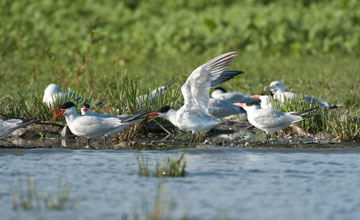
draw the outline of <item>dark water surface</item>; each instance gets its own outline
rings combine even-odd
[[[191,149],[167,151],[93,150],[41,149],[0,149],[0,203],[1,219],[121,219],[122,214],[143,213],[144,200],[148,201],[150,207],[153,202],[159,183],[167,180],[167,196],[175,200],[177,204],[171,219],[178,219],[188,212],[189,219],[218,219],[225,216],[230,219],[360,219],[360,149],[315,150],[311,149],[254,149],[211,147],[203,149]],[[70,184],[72,189],[71,196],[71,206],[62,211],[54,211],[28,212],[21,210],[16,211],[11,208],[14,195],[13,189],[19,184],[19,178],[26,182],[29,176],[34,179],[39,194],[56,191],[60,183]],[[148,158],[150,171],[154,170],[154,163],[170,156],[175,156],[184,151],[188,157],[187,171],[188,175],[184,178],[170,178],[138,177],[137,155],[143,155]]]

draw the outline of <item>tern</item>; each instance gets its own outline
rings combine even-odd
[[[149,99],[150,99],[152,104],[155,105],[157,102],[158,98],[159,98],[166,95],[168,87],[172,84],[173,79],[170,79],[166,84],[155,89],[150,92],[150,94],[147,94],[141,95],[136,98],[137,102],[143,104]]]
[[[218,99],[211,97],[210,97],[208,106],[208,110],[209,114],[217,118],[222,118],[238,114],[243,114],[247,112],[242,108],[235,105],[229,101],[225,99]]]
[[[255,99],[259,99],[260,101],[260,105],[261,109],[273,108],[272,105],[272,103],[271,96],[267,95],[261,95],[255,94],[257,95],[252,95],[251,98]]]
[[[125,119],[129,117],[131,115],[127,114],[117,115],[107,114],[103,114],[92,111],[89,104],[85,103],[81,105],[81,114],[84,115],[100,117],[105,118],[114,118]]]
[[[46,105],[50,107],[54,105],[55,104],[57,99],[67,100],[76,96],[75,95],[74,93],[62,91],[58,85],[54,84],[49,84],[45,90],[44,92],[43,101]],[[83,97],[79,97],[80,100]]]
[[[284,103],[285,99],[292,100],[296,97],[300,97],[301,96],[297,94],[292,92],[286,92],[285,90],[285,86],[282,82],[278,81],[274,81],[272,82],[271,82],[268,88],[269,88],[272,94],[274,99]],[[314,104],[319,104],[319,106],[324,108],[329,109],[343,107],[343,105],[339,105],[335,104],[336,105],[329,104],[326,102],[320,99],[312,97],[306,95],[302,95],[303,98],[308,102]]]
[[[4,138],[10,135],[14,130],[25,127],[33,123],[38,122],[35,120],[30,120],[25,122],[19,119],[12,119],[5,121],[1,119],[0,120],[0,138]]]
[[[233,103],[244,103],[248,102],[255,101],[255,99],[252,99],[249,95],[239,92],[227,92],[227,90],[222,87],[216,87],[211,94],[212,97],[218,99],[224,99],[229,101]]]
[[[122,131],[126,128],[132,124],[141,120],[140,117],[146,114],[145,112],[138,113],[134,114],[122,119],[113,117],[105,117],[86,115],[81,115],[77,113],[75,105],[71,102],[68,102],[64,104],[59,108],[51,110],[54,111],[59,111],[61,112],[54,116],[54,120],[61,115],[64,115],[68,126],[72,133],[78,136],[82,137],[86,137],[89,145],[91,138],[97,138],[95,137],[105,136],[105,143],[108,136]]]
[[[266,142],[270,139],[271,134],[287,127],[292,124],[303,120],[310,117],[318,115],[319,114],[309,115],[305,115],[308,113],[316,109],[318,107],[301,112],[283,112],[270,108],[264,109],[260,108],[260,100],[247,103],[234,103],[237,105],[245,109],[247,113],[248,120],[250,124],[261,130],[265,131],[266,135]]]
[[[193,142],[195,133],[212,128],[219,124],[223,123],[224,121],[215,119],[213,116],[209,115],[209,96],[210,88],[218,85],[244,72],[238,71],[223,72],[238,53],[236,52],[229,52],[216,57],[195,69],[187,79],[181,89],[184,99],[184,105],[179,110],[175,110],[168,106],[163,107],[157,111],[149,113],[148,116],[158,116],[167,119],[175,126],[181,130],[184,131],[192,132],[192,137],[191,142]]]

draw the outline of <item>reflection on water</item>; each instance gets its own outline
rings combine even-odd
[[[175,200],[177,205],[172,216],[180,218],[187,212],[191,219],[217,219],[223,216],[234,219],[360,219],[360,150],[354,149],[303,150],[299,149],[254,149],[211,147],[202,149],[191,149],[163,151],[99,150],[41,149],[0,149],[0,208],[3,219],[120,219],[122,215],[131,213],[142,208],[144,197],[154,198],[159,184],[165,180],[168,186],[167,195]],[[13,210],[11,202],[13,198],[12,187],[20,178],[26,179],[30,176],[35,180],[40,193],[55,191],[58,182],[68,183],[72,185],[72,197],[84,199],[65,211],[51,211],[35,213]],[[136,156],[140,154],[148,158],[150,171],[153,171],[155,162],[170,156],[177,155],[184,151],[188,156],[187,174],[186,178],[168,178],[164,179],[139,177]]]

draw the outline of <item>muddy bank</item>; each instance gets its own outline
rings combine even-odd
[[[138,127],[135,135],[131,135],[132,130],[124,132],[126,134],[119,134],[115,135],[104,144],[103,138],[92,139],[90,146],[87,146],[86,138],[82,138],[76,137],[70,133],[66,134],[63,138],[64,133],[63,126],[59,125],[33,125],[16,132],[9,138],[0,140],[0,148],[60,148],[83,149],[125,149],[148,150],[165,150],[181,148],[203,148],[211,146],[245,147],[254,148],[260,147],[283,148],[350,148],[359,147],[360,143],[356,142],[339,142],[321,134],[315,135],[305,133],[300,128],[296,127],[291,128],[274,135],[269,143],[264,142],[265,134],[261,131],[250,127],[247,122],[240,120],[230,120],[225,123],[211,130],[205,134],[199,135],[197,144],[190,144],[190,135],[177,131],[169,125],[166,132],[162,129],[158,127]]]

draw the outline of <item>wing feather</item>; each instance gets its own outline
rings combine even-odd
[[[222,74],[227,67],[234,58],[239,53],[235,52],[229,52],[216,57],[204,64],[195,69],[188,78],[184,84],[181,89],[185,101],[184,108],[188,110],[194,109],[202,111],[203,113],[208,114],[209,93],[211,86],[225,81],[233,77],[233,74]]]

